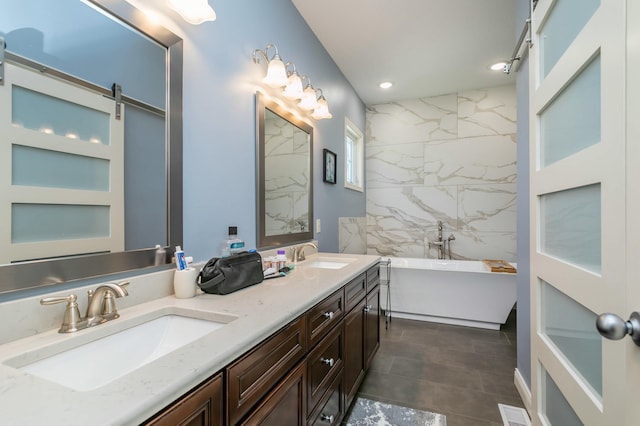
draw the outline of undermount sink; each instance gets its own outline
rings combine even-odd
[[[4,363],[27,373],[48,380],[78,391],[90,391],[101,387],[145,365],[222,327],[237,318],[231,315],[206,313],[210,317],[206,319],[172,313],[162,313],[149,321],[145,316],[142,322],[115,333],[24,365],[19,365],[24,361],[24,357],[16,357]]]
[[[329,269],[340,269],[346,266],[357,259],[352,258],[326,257],[318,257],[305,264],[305,266],[314,268]]]

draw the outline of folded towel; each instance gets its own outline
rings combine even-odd
[[[492,272],[517,273],[517,269],[507,262],[503,260],[496,260],[484,259],[483,262],[490,270]]]

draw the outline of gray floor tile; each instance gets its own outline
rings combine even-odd
[[[417,409],[437,412],[447,415],[447,426],[498,426],[502,424],[497,403],[523,407],[522,402],[513,383],[513,377],[516,361],[515,315],[512,314],[500,331],[487,330],[393,318],[387,330],[382,324],[380,349],[359,391],[360,396],[367,398]]]

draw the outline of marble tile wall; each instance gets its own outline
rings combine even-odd
[[[341,217],[339,220],[339,253],[363,254],[367,254],[366,233],[366,217]]]
[[[437,239],[437,220],[444,222],[444,239],[453,234],[455,238],[451,245],[452,257],[460,259],[503,259],[514,262],[516,255],[516,97],[514,85],[467,91],[447,95],[369,106],[367,112],[366,147],[367,221],[366,243],[368,253],[404,257],[437,258],[437,250],[427,245]]]

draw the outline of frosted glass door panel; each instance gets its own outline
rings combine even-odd
[[[110,138],[109,132],[110,118],[108,114],[64,100],[17,86],[12,87],[12,123],[16,126],[84,141],[108,145]]]
[[[544,390],[543,413],[552,426],[582,426],[583,424],[578,417],[556,384],[543,367],[543,384]]]
[[[540,33],[541,53],[540,61],[542,77],[546,77],[550,71],[596,11],[600,5],[600,0],[556,0],[555,4]]]
[[[12,145],[12,185],[61,188],[68,189],[77,189],[97,191],[109,191],[109,161],[101,159],[60,152],[16,145]]]
[[[540,204],[541,252],[594,272],[600,273],[601,269],[601,198],[600,185],[596,184],[548,194],[541,196]]]
[[[545,167],[599,142],[601,138],[601,76],[600,57],[598,56],[575,78],[541,114],[541,165]]]
[[[577,373],[587,382],[600,398],[602,397],[602,339],[594,327],[597,315],[564,294],[546,282],[542,281],[542,300],[541,307],[542,331],[564,355],[574,368]]]
[[[16,204],[12,204],[12,232],[11,237],[12,243],[22,243],[78,239],[93,238],[104,238],[110,236],[109,206],[81,205]]]

